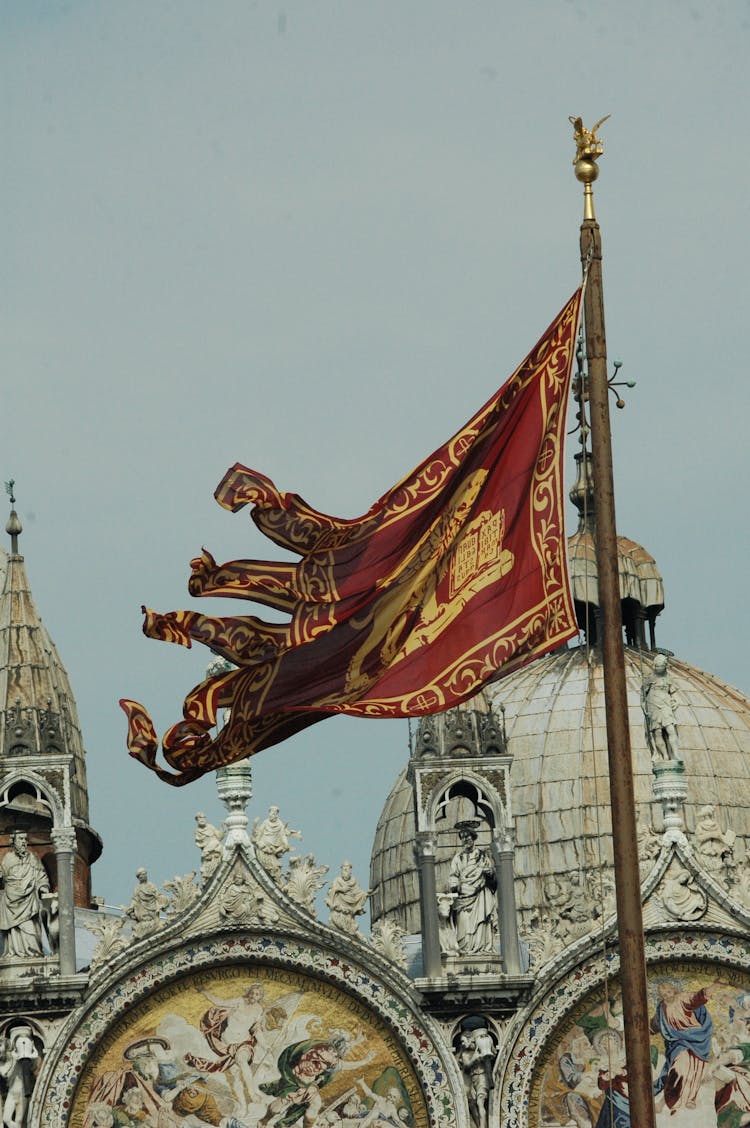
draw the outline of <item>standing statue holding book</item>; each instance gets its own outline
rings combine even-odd
[[[456,824],[461,846],[451,861],[449,875],[449,888],[454,897],[452,908],[458,950],[461,955],[471,955],[491,952],[495,949],[496,937],[496,882],[494,866],[490,853],[477,845],[478,820],[465,820]]]
[[[28,847],[27,832],[16,830],[11,833],[11,848],[0,863],[0,930],[3,940],[2,958],[7,959],[26,959],[43,957],[42,941],[43,895],[49,893],[49,880],[39,859]]]

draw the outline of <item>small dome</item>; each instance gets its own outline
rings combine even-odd
[[[579,512],[578,528],[568,541],[568,559],[571,588],[579,626],[593,646],[598,644],[597,614],[599,607],[598,570],[595,547],[595,501],[592,478],[592,456],[586,449],[575,455],[577,466],[577,479],[569,495]],[[655,620],[664,607],[664,586],[662,577],[654,559],[641,545],[623,536],[617,536],[618,570],[623,626],[627,643],[640,648],[646,647],[645,624],[649,625],[650,636],[648,643],[651,649],[655,649]]]
[[[654,559],[640,544],[620,535],[617,539],[620,596],[623,601],[630,600],[644,609],[648,618],[652,612],[655,616],[664,608],[664,583]],[[598,576],[593,535],[587,530],[579,530],[568,539],[569,572],[574,602],[599,606]]]
[[[517,901],[523,932],[550,902],[549,891],[557,881],[574,876],[594,894],[601,867],[611,876],[612,847],[602,665],[594,652],[582,647],[553,653],[504,678],[488,691],[496,707],[503,706],[511,766],[511,800],[516,834],[515,868]],[[699,810],[706,804],[714,804],[718,823],[733,830],[739,840],[750,840],[750,699],[720,680],[676,659],[670,659],[670,672],[677,688],[677,725],[688,784],[685,818],[688,835],[694,829]],[[373,920],[389,915],[411,934],[419,931],[418,889],[413,850],[415,827],[412,792],[406,768],[396,781],[378,822],[372,854]],[[653,798],[652,758],[646,740],[640,694],[643,677],[651,672],[652,655],[626,647],[626,673],[637,807],[641,826],[663,827],[661,807]]]

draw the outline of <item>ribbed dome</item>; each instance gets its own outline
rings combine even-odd
[[[489,691],[496,707],[504,706],[511,770],[511,798],[516,830],[516,895],[523,929],[529,929],[553,903],[555,888],[572,878],[594,899],[601,864],[611,870],[612,849],[602,667],[592,650],[592,664],[589,668],[586,648],[574,648],[546,656],[502,680]],[[677,688],[677,723],[689,790],[685,811],[688,835],[693,830],[699,808],[714,803],[719,824],[732,829],[740,840],[750,838],[750,699],[725,683],[677,659],[670,659],[670,672]],[[405,769],[394,785],[379,820],[372,852],[373,920],[390,915],[410,933],[419,931],[418,891],[413,852],[414,824],[412,791]],[[646,741],[640,698],[642,677],[650,673],[652,654],[626,648],[626,671],[637,808],[641,827],[662,827],[661,807],[653,799],[652,759]]]

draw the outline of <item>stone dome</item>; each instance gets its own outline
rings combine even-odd
[[[612,890],[612,847],[602,665],[596,651],[577,647],[555,652],[506,677],[488,690],[496,710],[504,709],[508,752],[512,757],[510,798],[516,834],[515,868],[516,896],[522,932],[530,932],[553,911],[562,886],[577,885],[594,905]],[[685,815],[686,831],[690,839],[700,808],[712,803],[720,826],[736,833],[735,859],[743,857],[750,834],[750,700],[738,690],[674,657],[669,668],[677,689],[677,722],[688,787]],[[419,896],[413,849],[415,824],[412,788],[405,768],[387,799],[376,830],[371,865],[373,921],[389,916],[411,934],[420,931]],[[663,829],[662,807],[654,799],[651,754],[647,745],[640,700],[642,678],[650,672],[654,653],[626,647],[626,674],[639,832]],[[445,859],[438,854],[438,888]]]

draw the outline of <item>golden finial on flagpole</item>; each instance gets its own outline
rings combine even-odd
[[[595,220],[592,184],[597,179],[599,172],[597,161],[604,151],[602,142],[596,135],[598,128],[612,115],[608,115],[598,120],[591,130],[585,128],[581,117],[574,117],[570,115],[569,120],[574,128],[574,138],[576,145],[576,154],[573,160],[576,178],[584,185],[584,220]]]

